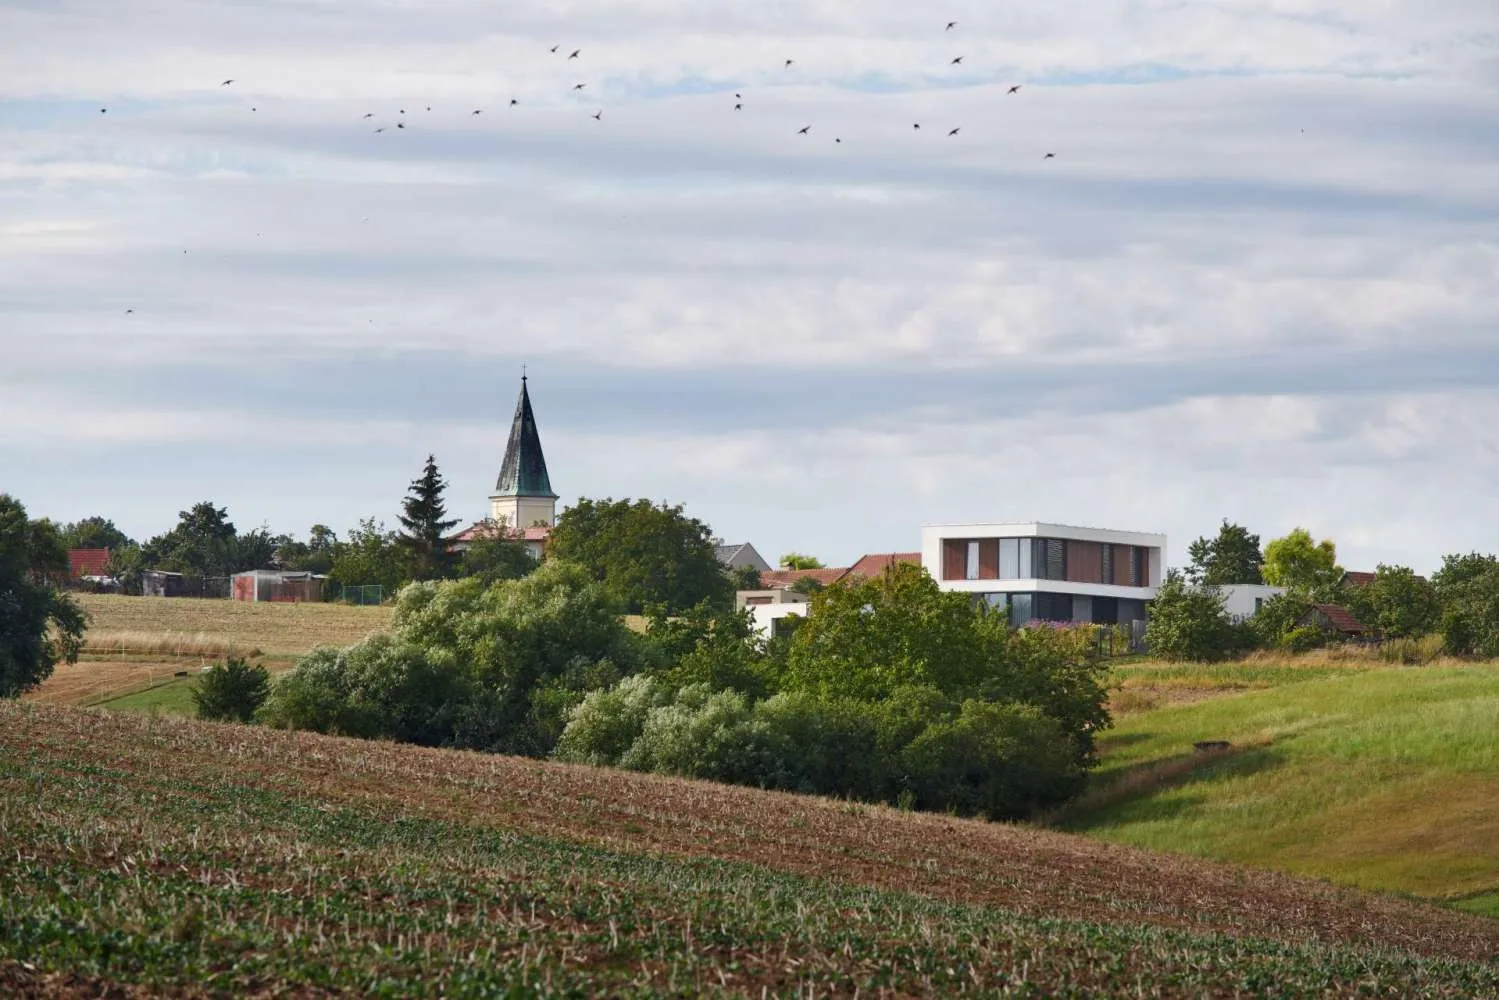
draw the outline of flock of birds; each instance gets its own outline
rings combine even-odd
[[[393,125],[396,130],[406,130],[406,109],[402,108],[398,112]],[[733,111],[742,112],[746,103],[742,92],[735,91]],[[579,60],[583,53],[581,47],[568,52],[565,57],[566,61]],[[810,136],[814,127],[808,123],[795,131],[798,136]],[[587,88],[587,82],[577,82],[571,86],[571,94],[579,94]],[[959,137],[963,126],[956,126],[946,130],[947,138]],[[390,122],[373,127],[373,134],[385,133],[392,127]],[[948,66],[962,66],[965,56],[957,55],[950,60]],[[1022,89],[1022,84],[1014,84],[1008,88],[1007,95],[1017,95]],[[958,27],[958,21],[947,21],[943,32],[951,32]],[[549,50],[552,55],[561,55],[563,46],[555,43]],[[602,121],[605,112],[600,108],[591,115],[594,120]],[[783,68],[789,70],[795,65],[795,58],[786,58]],[[508,102],[509,109],[520,105],[520,99],[511,96]],[[482,116],[485,108],[474,108],[467,117]],[[220,88],[232,86],[236,78],[227,78],[220,83]],[[366,112],[360,120],[368,122],[376,117],[374,112]],[[913,122],[912,131],[920,132],[923,128],[921,122]],[[1047,152],[1042,159],[1055,159],[1055,153]],[[834,135],[833,142],[841,145],[843,141],[841,137]],[[432,112],[432,106],[423,105],[425,112]],[[100,114],[107,114],[109,108],[101,107]],[[133,314],[135,309],[125,309],[126,314]],[[258,107],[252,106],[251,111],[257,111]]]
[[[406,110],[400,108],[393,127],[398,130],[406,130]],[[744,99],[741,92],[735,92],[733,110],[740,113],[744,108]],[[571,50],[566,56],[567,61],[578,60],[582,55],[582,48]],[[577,82],[571,88],[572,94],[578,94],[586,88],[586,82]],[[965,57],[959,54],[950,60],[949,66],[962,66]],[[384,133],[391,127],[390,123],[377,125],[372,131],[376,134]],[[797,135],[807,136],[811,134],[813,126],[809,124],[797,130]],[[949,138],[958,136],[962,130],[962,125],[949,129],[946,134]],[[947,21],[944,30],[949,33],[958,27],[958,21]],[[1009,86],[1008,95],[1017,95],[1022,88],[1021,84]],[[561,54],[562,44],[553,44],[548,51],[555,55]],[[590,116],[595,120],[602,121],[604,112],[602,107]],[[469,114],[470,118],[484,114],[484,108],[475,108]],[[519,98],[511,97],[507,107],[516,108],[520,103]],[[784,68],[789,69],[795,65],[795,59],[787,58],[784,63]],[[375,118],[374,111],[362,115],[362,120],[368,121]],[[233,77],[225,80],[219,86],[226,87],[235,83]],[[921,131],[922,126],[919,121],[911,124],[914,131]],[[1049,152],[1044,155],[1044,159],[1054,159],[1056,154]],[[842,137],[834,136],[834,143],[842,145]],[[432,112],[432,107],[424,105],[425,112]],[[107,108],[101,108],[100,113],[107,113]],[[251,111],[258,110],[252,106]]]

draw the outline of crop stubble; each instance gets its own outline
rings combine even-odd
[[[0,977],[32,976],[24,992],[72,996],[147,981],[175,989],[363,991],[422,969],[456,994],[485,994],[524,976],[542,991],[676,992],[888,988],[900,996],[937,992],[1116,991],[1131,983],[1168,995],[1286,995],[1276,983],[1353,996],[1360,976],[1437,995],[1470,995],[1499,987],[1489,956],[1499,951],[1499,923],[1402,900],[1357,893],[1310,881],[1115,847],[1061,834],[614,771],[183,721],[9,705],[0,707],[0,832],[7,847],[0,874],[21,893],[81,920],[114,918],[160,946],[177,967],[137,955],[124,971],[97,957],[75,964],[80,986],[9,964]],[[293,942],[322,960],[308,967],[284,960]],[[163,981],[162,967],[194,969],[197,980]],[[0,920],[19,921],[23,912],[0,903]]]

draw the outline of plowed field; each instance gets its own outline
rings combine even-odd
[[[115,991],[195,995],[763,995],[829,995],[1499,996],[1499,921],[1302,879],[1014,827],[605,770],[164,718],[11,703],[0,709],[0,987],[18,995],[97,996]]]

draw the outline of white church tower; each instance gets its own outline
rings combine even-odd
[[[527,378],[523,375],[522,384],[504,457],[494,493],[490,497],[490,517],[505,524],[509,529],[522,531],[536,527],[550,528],[555,524],[557,495],[552,490],[527,387]]]

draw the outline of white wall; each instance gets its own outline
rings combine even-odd
[[[1225,609],[1232,618],[1239,619],[1251,617],[1256,613],[1256,600],[1267,601],[1271,598],[1286,593],[1285,588],[1265,585],[1244,584],[1222,586],[1218,589],[1225,599]]]
[[[770,636],[773,621],[795,614],[805,616],[810,612],[810,605],[803,603],[783,603],[779,604],[753,605],[749,607],[753,625],[757,631],[764,635]]]

